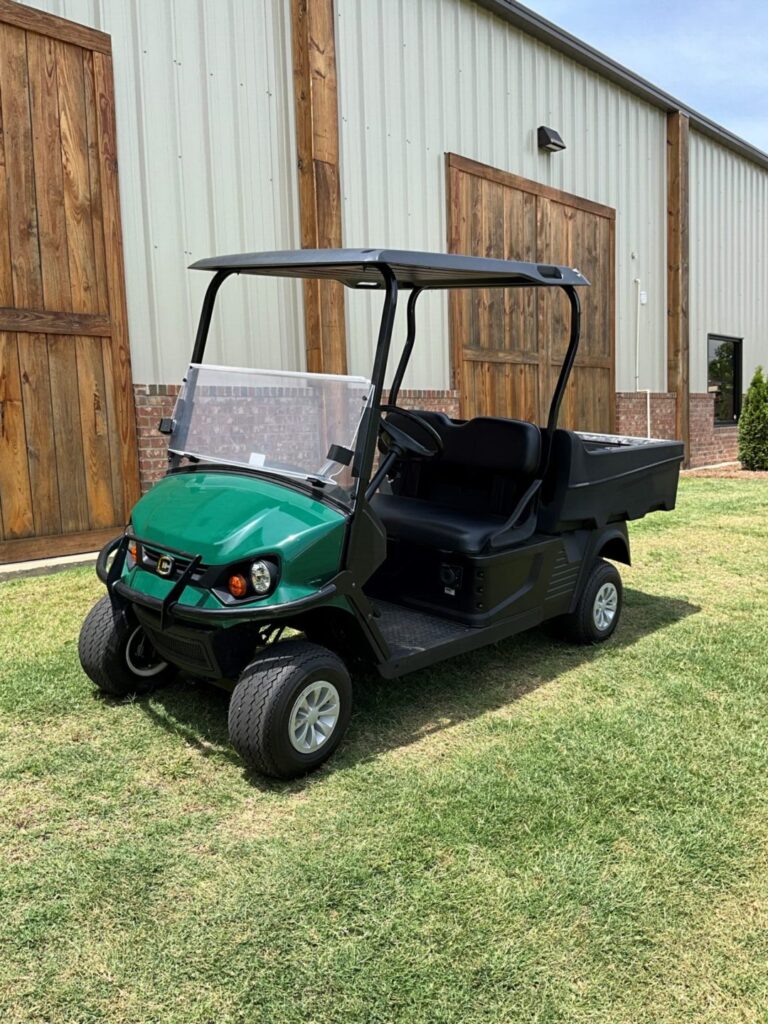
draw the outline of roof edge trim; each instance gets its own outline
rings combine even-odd
[[[666,112],[681,111],[688,116],[693,129],[768,170],[768,154],[666,92],[587,43],[514,0],[473,0],[476,4],[556,50]]]

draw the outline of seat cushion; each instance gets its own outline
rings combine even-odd
[[[454,508],[431,501],[395,495],[378,494],[374,497],[371,504],[384,525],[389,536],[414,543],[469,554],[477,554],[487,545],[492,535],[502,529],[506,522],[506,517]]]

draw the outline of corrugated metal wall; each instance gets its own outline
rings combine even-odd
[[[666,125],[664,113],[609,83],[465,0],[337,0],[337,41],[340,95],[344,244],[446,250],[445,151],[451,151],[617,208],[617,389],[633,389],[636,306],[634,279],[639,276],[649,301],[641,310],[641,386],[665,390],[666,218],[665,169]],[[449,379],[447,306],[438,296],[424,298],[422,337],[431,343],[418,346],[406,384],[417,387],[447,387]],[[367,296],[370,312],[348,309],[352,372],[364,372],[369,364],[377,303],[374,296]],[[568,147],[564,153],[548,156],[536,149],[536,127],[543,123],[559,129]]]
[[[36,0],[34,6],[112,34],[127,291],[134,380],[139,383],[177,382],[188,360],[207,274],[185,271],[191,261],[210,254],[296,247],[299,243],[297,182],[290,45],[290,5],[284,0]],[[233,280],[224,285],[220,314],[207,357],[236,364],[297,369],[304,368],[303,317],[299,284]]]
[[[690,312],[691,390],[699,393],[707,390],[707,336],[714,333],[743,339],[744,388],[758,363],[768,368],[768,171],[739,156],[710,139],[691,131],[690,150]]]
[[[640,386],[665,390],[665,115],[465,0],[336,0],[345,245],[446,249],[445,157],[449,150],[617,208],[617,390],[633,389],[637,278],[649,300],[641,310]],[[138,383],[175,382],[187,361],[207,275],[185,271],[188,263],[209,253],[296,247],[299,237],[290,36],[290,4],[277,0],[35,0],[39,8],[109,32],[113,40],[126,271],[134,376]],[[691,390],[706,390],[706,334],[715,331],[745,338],[745,371],[768,359],[768,173],[694,131],[691,137]],[[209,357],[235,363],[295,369],[305,366],[301,290],[296,283],[229,281]],[[447,306],[442,295],[422,298],[421,338],[407,385],[445,388],[449,382]],[[348,296],[350,372],[369,373],[381,299],[374,295]],[[548,157],[537,150],[535,132],[541,122],[561,130],[567,151]]]

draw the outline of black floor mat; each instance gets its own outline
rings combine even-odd
[[[380,614],[376,619],[376,623],[387,642],[390,646],[394,657],[400,657],[437,647],[473,632],[473,628],[461,623],[453,622],[402,606],[375,599],[374,604]]]

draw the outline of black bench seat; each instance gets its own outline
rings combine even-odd
[[[409,542],[451,551],[459,551],[469,554],[480,553],[488,544],[492,536],[502,530],[506,522],[506,517],[454,508],[419,498],[380,494],[373,498],[372,507],[381,520],[388,535]]]
[[[443,452],[431,459],[402,459],[398,466],[391,494],[376,494],[371,503],[391,538],[450,551],[477,554],[487,548],[493,538],[501,534],[521,499],[539,472],[541,459],[541,433],[538,427],[528,422],[494,417],[480,417],[467,421],[453,421],[442,412],[419,412],[439,433],[443,442]],[[521,532],[510,530],[504,537],[504,544],[523,538]]]

